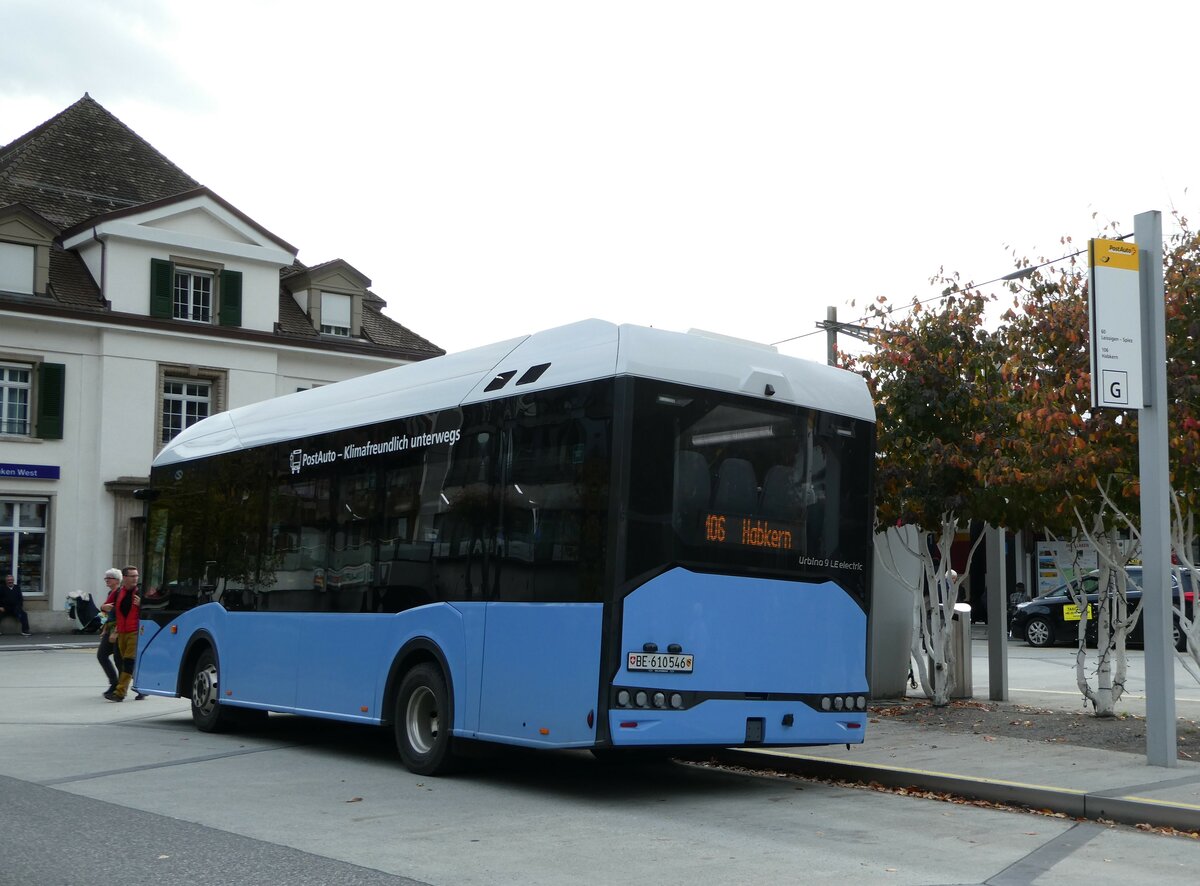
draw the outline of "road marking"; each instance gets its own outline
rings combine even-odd
[[[922,775],[930,775],[958,781],[1025,788],[1081,796],[1086,796],[1089,792],[1085,790],[1049,786],[999,779],[950,773],[862,761],[787,752],[775,749],[739,748],[739,752],[785,757],[819,763],[834,763],[854,768]]]
[[[1131,795],[1115,798],[1136,802],[1156,805],[1154,806],[1200,811],[1200,805],[1173,801],[1157,800],[1153,798]]]
[[[1037,689],[1025,689],[1010,687],[1010,692],[1038,694],[1042,694],[1076,696],[1082,699],[1082,695],[1078,690],[1072,691]],[[1182,697],[1176,694],[1176,702],[1200,703],[1200,698]],[[1122,696],[1123,699],[1127,698],[1145,701],[1147,696],[1126,692]]]

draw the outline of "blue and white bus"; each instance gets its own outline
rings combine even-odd
[[[874,408],[863,379],[855,374],[779,354],[772,348],[703,333],[676,333],[591,320],[215,414],[180,433],[155,459],[148,489],[148,530],[136,688],[152,695],[189,697],[196,727],[217,732],[277,711],[392,728],[403,763],[421,775],[446,771],[466,740],[596,751],[861,743],[866,725],[866,645],[873,509]]]

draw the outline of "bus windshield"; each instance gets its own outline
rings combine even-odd
[[[869,423],[783,404],[641,380],[635,390],[630,448],[630,518],[626,580],[632,582],[675,564],[695,569],[750,574],[774,574],[804,580],[833,579],[865,607],[865,560],[870,552],[869,495],[873,427]]]

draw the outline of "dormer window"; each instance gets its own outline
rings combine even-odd
[[[209,272],[176,267],[174,278],[173,318],[210,324],[212,317],[213,274]]]
[[[348,295],[321,291],[321,333],[348,337],[351,336],[352,320],[352,297]]]
[[[0,241],[0,292],[7,292],[31,295],[34,291],[35,249],[34,246]]]
[[[314,332],[325,335],[359,339],[364,336],[362,327],[363,305],[371,280],[343,260],[334,260],[285,276],[284,283],[301,309],[308,315]]]
[[[0,292],[30,296],[47,294],[51,244],[56,234],[55,229],[40,215],[19,203],[0,207]]]

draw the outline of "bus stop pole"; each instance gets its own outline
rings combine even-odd
[[[1144,652],[1146,689],[1146,752],[1148,765],[1177,767],[1174,647],[1172,640],[1172,602],[1170,581],[1169,458],[1167,415],[1165,308],[1161,212],[1153,211],[1135,215],[1135,240],[1140,252],[1145,397],[1138,415],[1140,486]]]
[[[1005,701],[1009,700],[1007,647],[1008,639],[1007,622],[1006,529],[985,524],[986,541],[987,635],[989,687],[989,699],[995,701]]]

